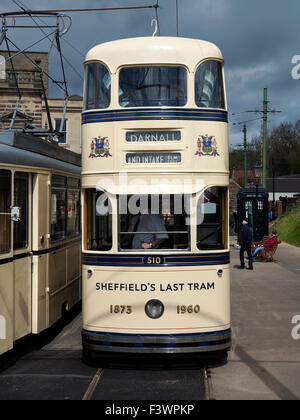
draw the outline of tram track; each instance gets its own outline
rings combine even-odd
[[[199,394],[199,400],[215,400],[211,374],[210,368],[203,368],[203,372],[204,382],[200,385]],[[105,369],[99,368],[96,372],[88,386],[82,398],[82,401],[86,401],[91,400],[95,397],[95,392],[97,388],[103,377],[103,372],[104,374]],[[133,395],[131,399],[136,399]],[[108,372],[109,374],[109,369]]]
[[[94,376],[85,393],[82,399],[83,400],[91,400],[95,390],[103,374],[103,369],[101,368],[99,368]]]
[[[209,368],[204,368],[205,387],[206,400],[215,400],[212,381],[211,372]]]

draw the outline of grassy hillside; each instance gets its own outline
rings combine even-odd
[[[278,231],[278,235],[281,240],[295,246],[300,247],[300,204],[292,208],[288,211],[282,216],[270,225],[270,229],[275,229]]]

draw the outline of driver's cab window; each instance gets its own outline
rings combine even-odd
[[[227,228],[226,230],[227,223],[225,223],[227,216],[227,187],[212,187],[205,190],[201,195],[198,201],[197,210],[197,245],[199,250],[222,249],[227,249]]]
[[[173,250],[190,250],[190,230],[189,217],[190,195],[184,195],[121,195],[118,197],[119,211],[119,249],[122,251],[134,250],[132,251],[148,251],[160,249]]]

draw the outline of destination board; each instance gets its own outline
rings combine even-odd
[[[181,139],[181,132],[179,131],[133,131],[129,132],[126,132],[126,141],[129,142],[161,142],[176,141],[180,141]]]
[[[179,153],[157,152],[159,153],[127,153],[126,156],[126,163],[131,164],[169,164],[180,163],[181,161],[181,153],[180,153]]]

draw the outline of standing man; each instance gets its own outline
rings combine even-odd
[[[251,252],[252,238],[252,233],[249,228],[248,223],[248,219],[244,219],[242,223],[242,227],[240,231],[239,237],[240,251],[240,269],[244,269],[245,268],[244,255],[245,251],[247,252],[249,261],[249,265],[248,269],[253,271],[253,264]]]

